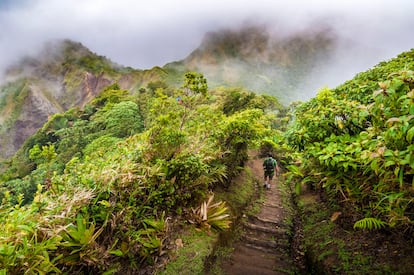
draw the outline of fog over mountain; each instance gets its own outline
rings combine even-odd
[[[225,1],[211,0],[204,3],[186,0],[173,1],[163,0],[144,1],[124,0],[113,1],[109,0],[2,0],[0,4],[0,69],[4,69],[24,55],[36,53],[50,39],[69,39],[80,42],[96,53],[106,56],[116,63],[142,69],[149,68],[185,58],[200,45],[205,34],[225,28],[236,29],[246,24],[266,25],[271,33],[288,36],[309,29],[309,25],[319,24],[328,26],[337,37],[336,49],[332,57],[321,67],[314,71],[314,75],[308,84],[310,94],[323,85],[334,86],[381,61],[394,57],[399,53],[414,47],[414,37],[411,32],[414,28],[413,1],[406,0],[329,1],[325,0],[307,1],[301,0],[279,1],[268,0],[246,1],[229,0]]]
[[[203,73],[209,81],[210,87],[225,86],[242,87],[260,94],[269,94],[277,97],[281,103],[288,105],[291,101],[304,100],[312,97],[313,90],[312,83],[318,84],[320,72],[335,58],[337,46],[340,42],[336,34],[329,25],[322,22],[313,22],[304,29],[295,33],[285,34],[281,31],[277,32],[270,26],[247,24],[237,29],[225,29],[215,32],[208,32],[200,46],[181,62],[173,62],[164,67],[183,72],[189,70]]]

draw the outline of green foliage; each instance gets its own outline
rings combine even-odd
[[[100,93],[97,97],[92,100],[90,104],[96,108],[102,107],[109,103],[111,104],[115,104],[120,102],[125,99],[129,92],[125,90],[121,90],[118,84],[116,83],[104,89],[104,91]]]
[[[295,165],[287,165],[286,168],[288,172],[287,175],[287,181],[289,182],[293,182],[294,184],[294,191],[297,196],[299,196],[300,195],[302,191],[302,187],[304,175],[302,173],[299,167]]]
[[[316,97],[298,107],[296,111],[296,119],[286,134],[287,140],[300,154],[298,163],[301,163],[300,174],[307,176],[299,180],[303,183],[307,182],[326,191],[334,199],[340,199],[351,205],[363,216],[375,216],[375,220],[368,218],[356,223],[357,228],[378,229],[385,226],[396,227],[394,226],[411,227],[414,223],[414,217],[411,210],[414,206],[413,194],[414,182],[413,147],[412,143],[414,122],[414,97],[413,93],[414,83],[414,72],[406,68],[414,68],[413,51],[402,54],[388,63],[382,63],[373,69],[361,74],[334,90],[321,89]]]
[[[203,74],[198,73],[194,72],[187,72],[185,75],[184,83],[183,87],[186,95],[199,94],[201,94],[206,97],[208,88],[207,81],[203,75]]]
[[[31,202],[37,189],[36,176],[34,175],[31,177],[27,177],[23,179],[19,178],[7,181],[1,186],[0,191],[1,191],[0,196],[0,200],[5,200],[12,204],[17,204],[20,199],[22,199],[22,204],[26,204]]]
[[[266,157],[269,153],[273,155],[275,155],[275,152],[278,145],[273,140],[264,138],[266,139],[264,139],[262,140],[260,146],[260,153],[259,153],[261,157]]]
[[[15,83],[11,83],[2,88],[0,92],[1,95],[0,100],[0,109],[4,118],[9,118],[5,121],[2,120],[1,126],[3,131],[8,128],[16,121],[19,116],[22,105],[30,90],[30,88],[28,85],[28,79],[24,78],[19,80]]]
[[[176,153],[180,150],[181,146],[188,141],[185,133],[176,128],[172,129],[168,127],[159,126],[155,126],[150,129],[150,139],[152,152],[151,153],[153,159],[171,159],[174,155]]]
[[[89,71],[91,71],[95,73],[108,72],[113,72],[115,71],[111,64],[112,64],[108,59],[102,56],[98,56],[93,54],[88,54],[90,55],[85,55],[79,58],[77,62],[79,66],[80,66]]]
[[[354,227],[356,229],[360,229],[377,230],[382,228],[386,226],[387,224],[387,223],[378,219],[370,217],[368,217],[355,222]]]
[[[363,104],[368,104],[372,102],[372,92],[378,90],[381,82],[388,80],[390,74],[404,70],[414,70],[414,51],[410,50],[402,53],[395,58],[388,61],[383,61],[376,66],[364,72],[361,72],[352,79],[339,86],[335,90],[335,94],[345,97],[349,100],[355,100],[359,101]]]
[[[105,130],[110,133],[114,136],[120,138],[132,135],[143,130],[143,122],[136,103],[129,101],[124,101],[114,105],[105,115]]]
[[[153,96],[144,92],[131,96],[114,85],[109,87],[82,110],[73,109],[63,114],[53,116],[24,146],[23,150],[14,161],[13,170],[9,170],[0,187],[3,192],[0,216],[3,222],[0,249],[7,258],[1,258],[6,273],[21,273],[25,270],[41,273],[102,273],[106,271],[117,272],[126,268],[133,273],[156,261],[159,256],[164,253],[169,224],[172,217],[181,215],[205,200],[211,190],[231,179],[246,159],[248,146],[256,143],[270,127],[269,119],[264,117],[264,111],[244,106],[242,112],[236,111],[228,117],[222,111],[220,98],[207,98],[207,83],[202,75],[195,73],[187,75],[183,86],[189,94],[185,95],[183,91],[158,87]],[[229,225],[227,210],[224,202],[216,203],[209,202],[208,222],[212,230],[226,229]],[[21,177],[16,173],[21,158],[30,169]],[[185,104],[179,104],[175,98],[180,94]],[[19,226],[28,230],[23,234],[15,228]],[[255,103],[254,107],[263,106]]]
[[[350,101],[341,98],[337,98],[331,90],[324,88],[319,91],[317,96],[309,101],[298,106],[296,113],[296,120],[287,133],[287,138],[292,145],[296,148],[301,149],[307,144],[322,141],[332,135],[342,135],[346,134],[355,135],[364,130],[369,124],[367,107],[356,101]]]
[[[281,109],[282,107],[276,98],[270,96],[264,95],[258,95],[254,93],[245,91],[240,88],[234,88],[232,89],[227,89],[224,91],[223,110],[224,114],[229,115],[248,109],[260,109],[264,111],[267,109]]]
[[[47,135],[56,131],[60,129],[68,127],[69,120],[73,120],[73,118],[72,111],[69,111],[64,114],[55,114],[43,125],[42,130]],[[50,140],[48,141],[52,142],[55,140]]]
[[[322,88],[316,97],[303,104],[284,109],[275,98],[255,95],[236,88],[208,93],[207,81],[202,74],[190,72],[185,75],[181,89],[175,90],[162,81],[154,81],[135,95],[120,89],[118,84],[111,85],[81,110],[76,108],[54,116],[34,135],[24,145],[1,176],[0,235],[0,256],[1,272],[13,274],[28,273],[79,273],[128,272],[135,273],[154,263],[167,247],[169,221],[197,206],[197,224],[217,230],[225,229],[230,225],[225,202],[214,203],[207,195],[215,188],[222,187],[232,191],[231,181],[246,161],[248,147],[259,145],[262,151],[272,151],[286,168],[288,178],[295,182],[295,189],[299,194],[301,186],[308,184],[325,191],[330,200],[336,199],[353,207],[360,217],[367,217],[355,223],[353,227],[376,230],[387,226],[405,228],[413,226],[414,150],[414,95],[413,50],[358,76],[354,79],[335,89]],[[86,55],[78,65],[100,73],[110,69],[103,63],[104,59]],[[21,92],[1,100],[20,102],[24,99],[26,81],[22,83]],[[244,191],[240,204],[245,202],[255,185],[252,181]],[[66,60],[64,66],[69,70],[71,60]],[[284,140],[281,131],[289,126]],[[176,97],[181,96],[182,102],[177,102]],[[295,115],[289,112],[296,107]]]
[[[108,149],[109,148],[114,147],[117,142],[122,141],[122,139],[108,135],[104,135],[95,139],[87,145],[83,151],[83,154],[86,155],[99,154],[103,155]]]
[[[40,148],[37,144],[29,151],[29,158],[37,164],[37,165],[45,163],[49,163],[56,158],[57,155],[53,144],[49,146],[42,146],[41,150]]]
[[[91,197],[91,193],[84,190],[68,188],[66,194],[58,197],[46,196],[41,192],[42,187],[39,184],[33,204],[22,206],[21,201],[15,205],[3,202],[0,208],[0,217],[2,221],[0,228],[1,235],[0,250],[0,264],[5,271],[12,274],[31,273],[45,274],[46,273],[61,273],[62,271],[59,267],[59,261],[69,255],[58,251],[62,241],[62,237],[60,233],[66,224],[64,223],[72,217],[79,209],[80,202],[87,202]]]
[[[155,93],[156,90],[161,89],[165,89],[169,86],[163,81],[159,80],[155,81],[153,81],[149,83],[148,82],[147,88],[153,93]]]
[[[96,240],[102,232],[104,228],[102,227],[96,231],[95,225],[93,222],[89,224],[88,220],[79,213],[76,218],[76,225],[70,223],[65,229],[62,234],[62,240],[61,247],[66,248],[70,251],[70,254],[65,257],[61,259],[64,265],[69,266],[78,265],[81,263],[86,263],[89,265],[94,264],[98,264],[102,259],[101,250],[100,252],[99,247],[96,243]]]
[[[228,168],[230,179],[238,173],[240,167],[242,167],[247,159],[247,153],[248,145],[251,145],[255,141],[263,137],[266,130],[262,120],[263,118],[263,111],[256,109],[250,109],[237,113],[229,117],[218,125],[219,132],[217,132],[218,144],[226,154],[223,158],[223,162]]]

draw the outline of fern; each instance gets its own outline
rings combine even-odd
[[[354,226],[354,229],[360,229],[377,230],[387,226],[388,224],[385,222],[379,219],[371,217],[368,217],[355,222]]]

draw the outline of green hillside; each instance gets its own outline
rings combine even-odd
[[[115,64],[105,57],[92,52],[81,44],[68,40],[55,41],[48,43],[40,53],[35,56],[27,57],[8,69],[6,76],[7,82],[0,86],[0,160],[10,157],[16,152],[27,138],[33,134],[54,114],[63,112],[71,108],[82,107],[100,93],[104,87],[116,83],[123,89],[136,93],[142,88],[150,84],[149,89],[169,86],[179,89],[182,75],[189,71],[197,71],[209,79],[210,88],[229,87],[239,87],[260,94],[276,96],[282,104],[287,105],[291,102],[303,99],[303,89],[307,79],[316,69],[329,60],[335,48],[336,42],[335,36],[328,28],[321,26],[309,26],[307,30],[289,37],[271,34],[267,28],[247,25],[240,30],[223,30],[207,34],[201,45],[182,61],[172,62],[162,67],[155,67],[149,70],[139,70]]]
[[[413,149],[414,127],[414,49],[386,62],[382,62],[370,70],[359,74],[353,79],[334,89],[322,88],[315,98],[297,107],[295,121],[286,133],[287,142],[295,151],[297,165],[288,167],[298,193],[304,187],[317,190],[326,201],[331,216],[336,211],[336,217],[327,216],[332,222],[321,222],[322,211],[320,206],[316,209],[304,208],[306,215],[303,222],[308,225],[304,237],[309,239],[307,249],[314,250],[315,254],[336,250],[361,251],[360,258],[350,259],[338,253],[336,271],[342,273],[376,273],[380,272],[403,274],[411,272],[413,264],[412,250],[414,222],[414,153]],[[335,230],[341,237],[333,241],[325,230],[331,233]],[[383,233],[364,235],[355,232],[378,231]],[[377,249],[384,249],[384,254],[374,256]],[[391,254],[395,252],[402,256],[397,259]],[[364,253],[371,253],[363,261]],[[373,248],[367,244],[374,240]],[[336,218],[338,226],[334,227]]]
[[[17,64],[9,68],[5,77],[8,81],[0,87],[0,160],[11,156],[17,151],[27,138],[36,132],[53,114],[60,113],[74,107],[81,107],[98,95],[104,87],[116,83],[123,89],[137,92],[143,86],[151,82],[161,81],[166,73],[161,69],[156,67],[151,70],[137,70],[120,66],[103,57],[91,52],[81,44],[67,40],[51,42],[35,57],[27,57]]]
[[[48,273],[81,274],[133,274],[154,272],[174,257],[180,239],[174,239],[176,232],[199,232],[193,236],[211,244],[220,232],[231,230],[237,216],[244,216],[225,200],[257,191],[254,183],[242,190],[235,190],[232,179],[242,170],[250,149],[275,153],[284,173],[285,184],[294,189],[293,199],[298,203],[297,223],[302,225],[304,250],[316,273],[338,274],[409,273],[413,268],[414,170],[414,50],[406,52],[391,60],[382,62],[334,89],[321,88],[316,97],[306,102],[285,108],[276,97],[251,92],[251,87],[222,87],[220,80],[210,87],[210,79],[199,72],[187,71],[196,60],[210,60],[211,49],[201,48],[185,61],[144,71],[119,66],[68,40],[60,50],[42,58],[28,59],[9,71],[10,82],[2,88],[0,96],[1,127],[0,132],[10,142],[16,139],[17,131],[27,130],[27,138],[21,137],[12,157],[2,162],[0,180],[0,274],[44,274]],[[215,33],[210,41],[225,40],[214,49],[219,61],[246,48],[241,35],[229,33],[235,37],[230,41]],[[330,41],[310,43],[294,39],[287,43],[311,64],[316,44],[330,45]],[[297,66],[299,61],[284,55],[283,67],[302,72],[292,82],[299,87],[307,66]],[[316,207],[300,196],[310,191],[318,196]],[[269,41],[251,29],[248,36],[269,45]],[[259,78],[253,73],[252,82],[256,79],[275,81],[273,73]],[[253,53],[242,56],[245,63],[252,62]],[[44,122],[28,119],[35,116],[43,117]],[[260,67],[266,59],[262,59],[256,64]],[[190,254],[199,255],[196,247]],[[393,249],[385,250],[384,245]]]
[[[247,158],[247,148],[271,133],[271,116],[265,114],[279,105],[275,99],[238,90],[209,91],[206,79],[197,73],[187,73],[182,79],[182,89],[168,87],[152,90],[146,87],[136,94],[132,94],[116,85],[109,86],[99,95],[81,109],[75,108],[51,117],[37,133],[29,138],[1,176],[1,219],[0,270],[8,274],[48,272],[57,273],[101,273],[109,270],[120,272],[135,272],[153,264],[167,245],[164,241],[171,233],[168,229],[175,220],[191,221],[198,227],[210,227],[214,230],[227,229],[231,220],[226,213],[230,214],[223,203],[208,207],[208,220],[193,211],[216,187],[225,188]]]

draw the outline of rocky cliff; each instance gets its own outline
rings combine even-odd
[[[105,57],[99,56],[89,50],[80,43],[65,40],[52,42],[45,46],[44,50],[35,57],[26,57],[19,63],[9,68],[5,76],[6,82],[0,88],[0,159],[10,157],[22,145],[26,138],[35,133],[47,120],[50,115],[67,110],[74,107],[82,107],[101,92],[103,88],[116,82],[124,89],[134,91],[149,82],[161,79],[162,70],[155,68],[150,72],[123,67],[113,63]]]

